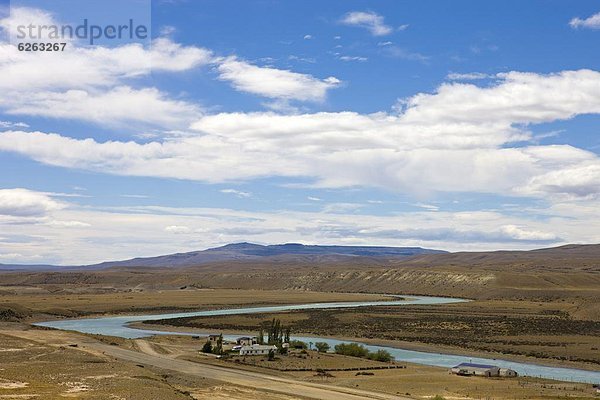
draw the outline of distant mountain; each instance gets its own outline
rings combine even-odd
[[[264,266],[290,268],[301,265],[323,266],[328,265],[376,266],[387,265],[393,267],[458,266],[489,266],[524,267],[541,265],[570,268],[575,263],[584,267],[597,265],[600,258],[600,244],[589,244],[585,245],[573,244],[558,247],[525,251],[453,252],[414,247],[346,246],[334,246],[306,245],[294,243],[275,245],[260,245],[249,243],[235,243],[211,249],[153,257],[137,258],[120,261],[109,261],[94,265],[78,266],[22,265],[0,265],[0,271],[40,271],[97,270],[115,267],[134,268],[172,268],[202,266],[207,268],[212,264],[217,270],[234,265],[238,268],[259,267]]]
[[[220,247],[199,251],[144,258],[136,258],[129,260],[109,262],[88,266],[94,268],[127,267],[187,267],[222,261],[248,261],[279,257],[292,258],[296,256],[311,259],[318,261],[324,257],[335,258],[361,257],[395,259],[413,257],[418,255],[447,253],[445,251],[428,249],[417,247],[386,247],[364,246],[332,246],[306,245],[294,243],[275,245],[259,245],[245,242],[241,243],[230,244]]]
[[[54,265],[41,265],[35,264],[37,265],[27,264],[0,264],[0,271],[39,271],[54,270],[58,269],[62,270],[69,267],[56,266]]]

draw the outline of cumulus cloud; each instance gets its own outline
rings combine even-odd
[[[273,99],[283,104],[292,100],[320,102],[325,99],[328,91],[340,86],[341,81],[333,76],[321,79],[309,75],[271,67],[260,67],[234,57],[216,57],[211,50],[196,46],[184,46],[164,36],[152,40],[151,45],[147,46],[137,43],[126,44],[113,47],[94,46],[82,47],[75,41],[69,41],[67,52],[22,52],[7,42],[0,41],[0,89],[4,95],[0,101],[0,107],[13,114],[40,116],[65,119],[77,119],[114,126],[129,126],[133,123],[169,128],[183,129],[191,122],[191,118],[198,118],[202,112],[201,107],[191,102],[175,98],[153,87],[136,88],[140,78],[163,72],[174,73],[187,71],[206,65],[214,66],[219,74],[219,79],[230,83],[236,90]],[[60,25],[53,15],[43,10],[13,7],[11,17],[0,20],[0,28],[5,33],[11,33],[10,28],[25,21],[46,25]]]
[[[197,106],[184,101],[171,99],[164,93],[155,88],[134,89],[127,86],[118,86],[107,90],[96,90],[74,89],[61,92],[37,92],[25,97],[1,99],[0,104],[4,104],[8,113],[19,115],[29,115],[65,119],[77,119],[112,126],[119,126],[128,122],[163,126],[172,128],[185,127],[195,118],[203,114]]]
[[[165,177],[195,180],[215,183],[275,176],[313,178],[313,186],[334,188],[358,186],[377,187],[422,196],[433,191],[465,191],[540,196],[549,191],[595,192],[593,167],[588,180],[581,180],[581,187],[567,189],[568,176],[578,174],[598,162],[596,154],[566,145],[512,145],[532,140],[526,125],[571,118],[577,115],[600,112],[600,72],[581,70],[547,75],[512,72],[500,76],[491,87],[460,83],[443,83],[435,93],[421,93],[402,101],[399,114],[386,113],[364,114],[344,112],[285,115],[269,112],[213,114],[202,117],[190,127],[199,133],[144,143],[113,141],[100,143],[92,139],[75,139],[52,133],[9,131],[0,134],[0,150],[20,153],[47,164],[124,175]],[[558,179],[558,173],[547,175],[552,171],[562,171],[565,177]]]
[[[569,25],[573,28],[581,28],[600,29],[600,12],[593,15],[583,19],[576,17],[570,20]]]
[[[139,78],[154,72],[179,72],[189,70],[212,62],[213,56],[209,50],[193,46],[183,46],[163,37],[153,40],[150,46],[145,47],[138,43],[122,45],[110,48],[101,46],[81,47],[74,41],[69,41],[67,50],[62,52],[23,52],[7,42],[0,42],[0,89],[3,93],[0,104],[8,113],[84,120],[113,125],[136,122],[170,126],[175,123],[181,125],[192,116],[197,117],[200,111],[198,106],[172,98],[154,88],[132,89],[129,85]],[[58,21],[48,12],[36,9],[12,7],[10,17],[0,20],[0,27],[4,33],[10,33],[11,28],[26,21],[44,25],[59,25]],[[123,104],[132,105],[132,114],[125,113]]]
[[[477,122],[536,123],[561,119],[567,119],[579,114],[600,113],[600,72],[585,69],[576,71],[564,71],[559,73],[546,75],[533,73],[513,72],[498,74],[499,82],[493,86],[483,87],[470,84],[454,83],[443,83],[434,94],[419,94],[408,99],[405,104],[407,108],[405,118],[411,121],[442,120],[449,121]]]
[[[0,215],[12,217],[44,217],[53,211],[63,208],[63,204],[42,193],[20,188],[14,189],[0,189]]]
[[[596,157],[590,154],[587,160],[565,168],[548,172],[544,174],[531,178],[529,182],[523,187],[519,189],[525,194],[547,195],[551,197],[557,196],[561,199],[574,199],[597,198],[600,196],[600,160]]]
[[[354,11],[346,14],[341,18],[340,23],[344,24],[344,25],[360,27],[366,29],[374,36],[383,36],[391,34],[393,32],[393,28],[385,24],[384,17],[374,12]]]
[[[240,91],[275,99],[297,100],[302,101],[324,101],[328,90],[338,87],[342,81],[334,77],[319,79],[309,75],[268,67],[260,67],[238,59],[234,57],[225,59],[218,65],[219,79],[230,82],[235,89]]]

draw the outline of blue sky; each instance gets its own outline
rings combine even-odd
[[[418,246],[456,250],[527,249],[571,243],[600,242],[600,195],[600,75],[599,71],[600,7],[594,1],[329,1],[164,1],[92,2],[21,0],[1,3],[0,90],[0,263],[44,263],[75,264],[206,248],[232,242],[338,244]],[[84,18],[106,26],[130,17],[151,27],[151,40],[105,40],[94,46],[72,39],[63,53],[18,52],[11,29],[20,24],[77,24]]]

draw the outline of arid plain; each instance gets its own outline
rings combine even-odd
[[[199,355],[200,342],[179,335],[132,340],[94,336],[32,327],[30,323],[43,320],[104,315],[156,313],[267,305],[387,299],[381,293],[462,297],[473,301],[439,306],[392,306],[295,312],[166,320],[152,326],[160,329],[241,333],[256,332],[276,316],[296,334],[349,338],[396,347],[514,360],[600,371],[600,246],[572,246],[535,252],[481,253],[460,253],[422,256],[400,261],[379,258],[319,259],[277,257],[256,261],[218,262],[176,269],[134,267],[48,272],[4,271],[0,276],[0,357],[0,396],[4,398],[175,398],[277,399],[310,397],[315,398],[387,398],[432,398],[438,395],[448,399],[524,399],[595,398],[593,385],[542,380],[534,378],[501,379],[467,378],[449,375],[447,369],[396,362],[401,368],[374,370],[371,375],[340,371],[323,378],[314,372],[283,371],[276,366],[289,360],[245,363]],[[317,370],[324,366],[365,365],[375,362],[309,351],[292,362]],[[286,394],[270,377],[287,380],[308,389]],[[194,373],[195,365],[216,368],[210,378]],[[231,381],[230,370],[239,381]],[[132,397],[130,388],[137,388]]]

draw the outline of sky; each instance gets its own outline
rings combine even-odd
[[[571,243],[600,243],[600,5],[595,1],[522,0],[518,1],[332,1],[134,0],[107,2],[0,0],[0,263],[75,265],[204,249],[234,242],[414,246],[459,251],[542,248]],[[75,38],[17,39],[14,28],[22,24],[53,25],[78,24],[85,18],[100,25],[117,24],[129,18],[148,27],[148,38],[89,41]],[[66,42],[64,52],[18,51],[17,42]]]

